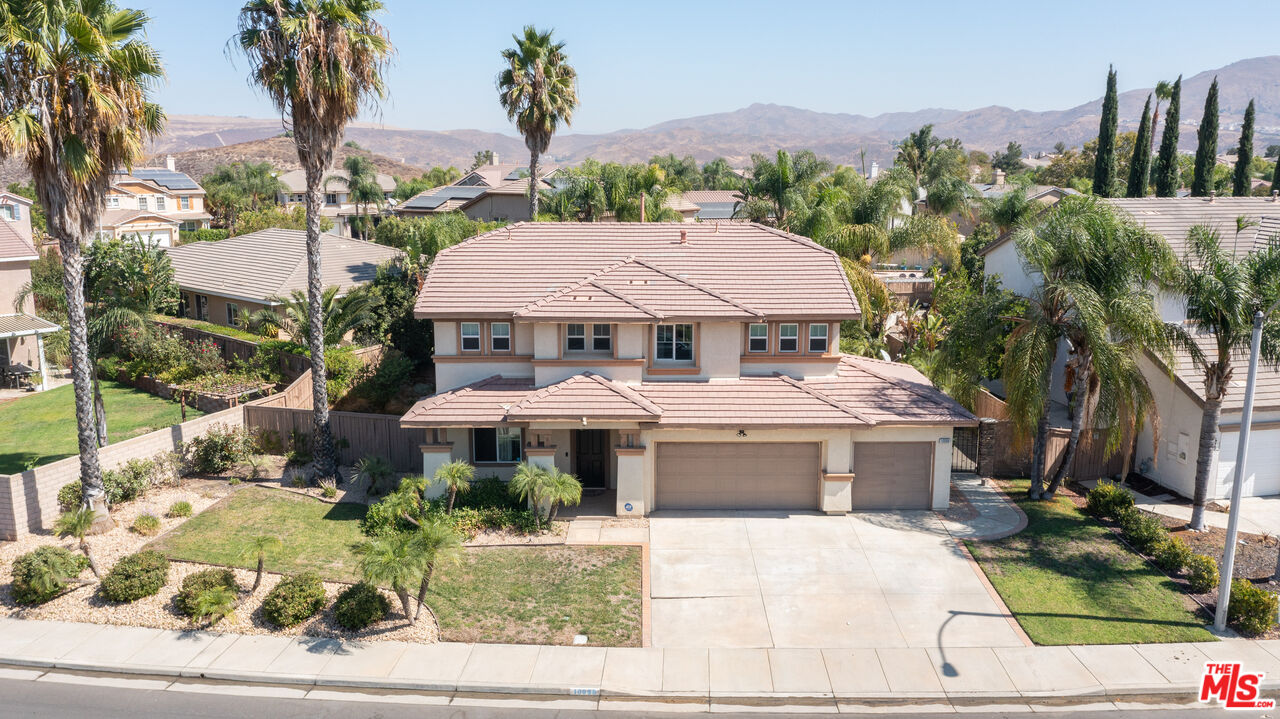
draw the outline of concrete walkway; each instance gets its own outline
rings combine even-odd
[[[963,520],[952,519],[940,514],[942,524],[955,539],[992,540],[1014,535],[1026,527],[1027,519],[1023,511],[989,480],[985,480],[973,474],[952,474],[952,487],[961,493],[977,513],[973,519]]]
[[[1247,497],[1241,499],[1240,531],[1259,535],[1264,534],[1274,535],[1280,532],[1280,495],[1266,497]],[[1140,509],[1186,521],[1191,520],[1192,506],[1172,503],[1161,497],[1152,497],[1128,489],[1135,499],[1135,505]],[[1221,512],[1205,511],[1205,521],[1210,526],[1224,528],[1228,525],[1229,514]]]
[[[1185,704],[1197,689],[1204,662],[1242,661],[1247,671],[1265,671],[1264,691],[1280,689],[1280,641],[1231,640],[1199,644],[981,648],[789,649],[679,649],[460,644],[359,643],[327,639],[237,635],[7,619],[0,619],[0,677],[38,679],[50,670],[123,674],[155,688],[197,692],[223,692],[226,682],[254,685],[265,696],[305,696],[359,692],[388,696],[399,692],[418,701],[445,704],[518,704],[525,700],[567,709],[623,708],[725,710],[783,706],[830,712],[899,707],[920,712],[993,705],[1024,711],[1035,705]]]

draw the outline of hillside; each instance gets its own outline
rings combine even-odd
[[[294,144],[290,138],[276,136],[271,138],[251,140],[221,147],[193,150],[185,152],[158,154],[148,159],[146,165],[164,166],[166,154],[174,154],[176,169],[186,173],[198,181],[217,167],[239,161],[268,162],[282,172],[301,168]],[[367,150],[340,146],[335,154],[335,166],[341,164],[347,156],[358,155],[369,158],[377,171],[394,176],[409,177],[422,174],[423,170],[415,166],[399,162]]]

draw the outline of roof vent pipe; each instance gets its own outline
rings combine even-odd
[[[680,244],[688,244],[687,230],[681,229],[680,232],[680,241],[679,239]]]
[[[1271,192],[1271,198],[1274,203],[1280,201],[1280,190],[1273,189]]]
[[[1208,202],[1213,203],[1216,199],[1216,190],[1210,190],[1209,193]]]

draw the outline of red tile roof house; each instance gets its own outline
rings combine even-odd
[[[455,458],[474,462],[480,473],[508,478],[520,460],[554,466],[578,476],[584,486],[615,490],[617,515],[642,515],[661,509],[849,510],[948,507],[952,428],[976,425],[976,419],[908,366],[838,354],[840,322],[859,318],[859,308],[836,255],[806,239],[754,224],[519,223],[472,238],[437,255],[415,307],[415,317],[434,321],[437,394],[422,400],[400,419],[403,427],[424,429],[424,474]]]

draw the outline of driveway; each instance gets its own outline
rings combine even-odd
[[[931,511],[838,515],[771,513],[658,513],[650,518],[652,645],[682,648],[761,647],[794,648],[997,647],[1024,646],[1006,618],[1003,605],[993,599],[969,562]]]

